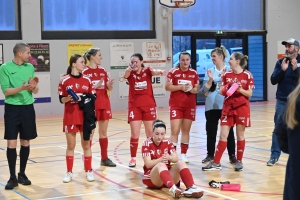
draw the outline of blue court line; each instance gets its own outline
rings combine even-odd
[[[6,191],[11,191],[19,195],[20,196],[21,196],[26,199],[30,200],[30,198],[26,196],[15,190],[8,190]],[[0,185],[4,187],[6,186],[0,182]]]

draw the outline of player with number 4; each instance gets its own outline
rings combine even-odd
[[[182,51],[179,56],[179,65],[169,71],[167,78],[165,89],[171,92],[169,103],[170,109],[171,131],[171,136],[170,138],[175,148],[178,143],[178,137],[180,130],[182,134],[181,141],[181,159],[187,163],[189,162],[186,155],[188,148],[190,136],[190,129],[193,121],[195,121],[196,105],[196,95],[199,91],[200,87],[199,82],[199,78],[197,72],[190,67],[191,57],[188,52]]]
[[[143,58],[140,53],[136,53],[131,56],[131,60],[128,67],[125,71],[123,78],[128,80],[129,86],[128,112],[128,123],[130,123],[131,132],[130,145],[130,149],[131,159],[129,163],[129,167],[136,167],[136,155],[138,147],[138,143],[140,134],[140,130],[142,121],[144,125],[147,138],[152,136],[152,127],[153,121],[157,119],[156,107],[156,103],[154,97],[152,85],[152,76],[156,76],[161,75],[161,76],[166,75],[165,70],[153,69],[150,67],[145,67],[143,63]]]

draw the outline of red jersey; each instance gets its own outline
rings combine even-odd
[[[110,79],[106,70],[102,67],[98,66],[98,67],[94,69],[87,67],[84,69],[82,73],[88,77],[89,77],[92,83],[92,85],[96,85],[100,82],[98,81],[103,81],[102,86],[99,88],[95,89],[97,97],[96,101],[95,102],[95,109],[98,110],[103,109],[110,110],[111,108],[110,101],[108,96],[106,84]]]
[[[196,71],[190,68],[186,71],[182,71],[180,68],[176,67],[177,68],[173,68],[168,72],[167,77],[167,81],[172,83],[174,85],[182,85],[189,84],[193,86],[194,88],[195,84],[199,84],[199,79],[198,75]],[[196,94],[193,94],[189,92],[185,92],[181,90],[177,91],[171,93],[169,101],[169,106],[172,107],[187,107],[194,108],[196,105]]]
[[[154,97],[152,85],[152,73],[153,69],[149,67],[144,67],[146,68],[142,68],[141,72],[138,74],[137,72],[133,71],[132,71],[127,79],[129,83],[129,95],[128,106],[129,108],[136,107],[156,107],[156,103]]]
[[[226,72],[225,72],[222,78],[222,84],[223,86],[230,83],[236,82],[240,82],[242,86],[242,88],[246,90],[250,89],[254,89],[254,80],[252,74],[247,70],[243,70],[243,72],[236,74],[231,70]],[[226,102],[235,102],[235,100],[239,101],[235,103],[233,104],[238,104],[238,102],[240,102],[244,99],[246,99],[245,104],[246,105],[240,106],[239,106],[235,109],[236,115],[241,116],[246,116],[250,115],[250,107],[249,98],[236,91],[226,100],[226,98],[225,97],[224,105],[223,109],[226,110]]]
[[[154,143],[152,138],[147,138],[149,139],[145,140],[142,146],[142,157],[151,157],[151,160],[157,159],[161,157],[165,153],[171,154],[174,152],[176,152],[175,148],[170,140],[166,139],[162,140],[160,144],[158,146]],[[150,169],[146,168],[145,164],[143,168],[144,169],[144,173],[147,173]],[[169,170],[171,167],[169,160],[166,164]]]
[[[91,82],[89,78],[83,75],[80,75],[80,77],[72,77],[74,76],[68,74],[62,77],[58,88],[58,94],[65,97],[68,96],[67,89],[70,88],[78,95],[86,94],[87,93],[91,94],[95,94],[95,91],[93,89]],[[64,114],[63,125],[83,125],[83,117],[84,115],[83,110],[80,109],[78,103],[72,102],[70,101],[65,103],[64,110]]]

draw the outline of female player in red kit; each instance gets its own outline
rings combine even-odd
[[[144,124],[147,137],[150,137],[152,134],[152,125],[153,121],[157,119],[156,107],[156,103],[154,97],[152,86],[152,76],[165,75],[165,70],[153,69],[150,67],[145,67],[143,64],[143,59],[142,54],[136,53],[131,56],[131,61],[128,68],[126,69],[124,74],[124,78],[128,80],[129,86],[128,114],[128,121],[130,124],[131,129],[130,148],[131,159],[129,163],[129,167],[136,167],[136,155],[138,147],[138,143],[140,134],[140,130],[142,122]]]
[[[222,80],[222,85],[220,88],[221,94],[225,96],[220,125],[221,125],[220,138],[215,153],[214,160],[210,162],[207,166],[201,168],[205,171],[214,170],[220,170],[221,166],[220,161],[223,153],[226,148],[227,144],[227,139],[229,132],[230,128],[236,125],[237,145],[237,161],[234,167],[235,171],[241,171],[243,168],[242,160],[245,147],[245,139],[244,135],[245,131],[245,127],[250,127],[250,106],[249,99],[252,95],[254,86],[254,82],[252,74],[247,70],[245,68],[247,65],[248,56],[241,54],[243,53],[236,52],[231,55],[229,62],[231,70],[224,73]],[[238,84],[237,90],[232,94],[227,93],[231,86],[237,84]]]
[[[72,97],[67,93],[67,89],[72,89],[79,97],[79,101],[81,100],[80,95],[85,94],[95,94],[93,87],[89,78],[81,74],[84,67],[84,59],[81,55],[75,54],[70,57],[69,66],[67,70],[67,74],[61,78],[59,85],[58,91],[60,102],[64,104],[63,132],[65,132],[67,141],[66,160],[67,168],[67,172],[63,180],[63,182],[67,183],[71,181],[73,175],[72,171],[74,159],[74,151],[76,143],[76,133],[80,131],[81,140],[81,144],[83,149],[84,155],[84,164],[86,172],[86,177],[87,181],[94,181],[94,178],[92,170],[92,155],[90,146],[90,142],[83,139],[83,125],[84,117],[83,110],[80,109],[78,103],[73,101]]]
[[[178,141],[178,137],[180,130],[182,134],[181,139],[181,159],[187,163],[189,162],[186,155],[188,148],[190,136],[190,129],[193,121],[195,121],[196,107],[196,95],[199,91],[200,87],[199,82],[199,78],[197,72],[190,67],[191,58],[189,53],[184,51],[180,53],[179,58],[179,65],[176,67],[171,69],[168,74],[165,89],[171,93],[169,101],[170,110],[171,130],[171,135],[170,139],[175,147],[176,148]]]
[[[186,197],[190,197],[199,198],[203,196],[203,191],[199,188],[194,185],[193,177],[189,169],[184,161],[178,161],[177,153],[171,141],[165,138],[166,132],[166,126],[164,122],[160,120],[153,121],[153,132],[152,137],[148,138],[143,144],[142,149],[142,154],[144,162],[144,173],[143,182],[148,188],[159,189],[166,186],[175,198],[179,198],[183,195]],[[184,191],[182,191],[175,185],[179,183],[180,179],[182,180],[185,185],[187,189]],[[176,163],[171,168],[170,162]]]
[[[107,72],[104,68],[100,66],[102,58],[101,52],[99,48],[91,48],[84,54],[85,58],[89,61],[89,65],[84,69],[83,74],[87,76],[91,79],[94,89],[95,89],[97,98],[95,102],[95,110],[98,123],[99,141],[100,148],[101,152],[101,164],[99,165],[110,167],[116,167],[116,164],[111,161],[108,157],[108,144],[107,131],[108,127],[109,119],[112,119],[112,115],[110,102],[107,91],[111,91],[113,88],[113,80],[110,79]],[[92,141],[93,136],[92,134],[91,139]]]

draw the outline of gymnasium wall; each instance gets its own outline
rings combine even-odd
[[[49,94],[51,97],[51,103],[36,103],[35,107],[37,115],[54,115],[63,113],[63,105],[58,102],[57,87],[59,80],[61,74],[65,73],[67,65],[67,44],[70,42],[92,42],[95,47],[101,47],[103,56],[102,65],[109,71],[111,78],[115,79],[114,89],[111,94],[111,103],[113,111],[127,109],[127,100],[119,100],[118,95],[119,91],[118,84],[119,70],[109,70],[110,62],[110,42],[133,42],[135,52],[142,52],[142,44],[146,39],[132,40],[41,40],[41,28],[40,5],[40,1],[34,0],[21,0],[22,17],[22,30],[23,38],[22,42],[31,43],[50,43],[50,56],[51,68],[50,72],[37,72],[37,76],[43,77],[43,83],[41,83],[41,94]],[[271,86],[269,79],[277,59],[277,42],[292,37],[300,40],[300,27],[298,27],[298,20],[300,17],[299,7],[300,9],[300,0],[266,0],[266,28],[268,32],[267,37],[267,56],[268,96],[268,100],[275,100],[276,86]],[[166,52],[166,56],[172,56],[172,17],[164,18],[161,15],[161,8],[157,0],[155,1],[156,25],[156,32],[157,38],[148,41],[161,41],[165,42]],[[13,59],[12,49],[16,42],[21,42],[18,40],[2,40],[4,47],[4,62]],[[161,108],[167,108],[169,93],[164,97],[156,98],[157,106]],[[0,118],[3,118],[4,109],[2,104],[0,107]],[[166,70],[168,71],[171,67],[171,61],[167,61]]]

